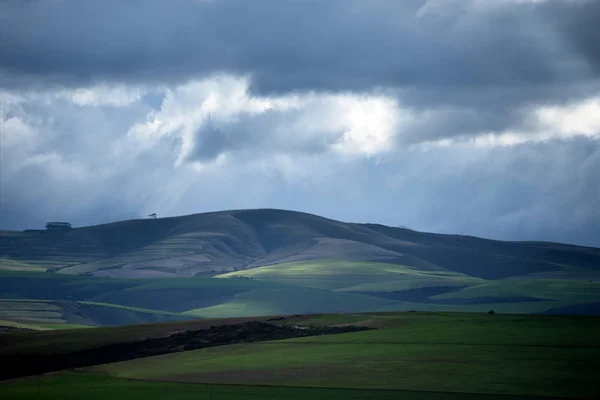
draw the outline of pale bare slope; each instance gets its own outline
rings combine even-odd
[[[304,213],[280,210],[261,209],[225,211],[151,220],[132,220],[109,224],[73,229],[67,232],[0,232],[0,256],[8,261],[6,265],[30,265],[37,268],[52,268],[60,273],[75,274],[87,274],[109,277],[139,277],[210,276],[262,266],[296,261],[327,260],[373,262],[402,265],[424,270],[448,270],[475,277],[491,279],[554,271],[600,270],[600,249],[551,243],[527,242],[503,242],[456,235],[441,235],[371,224],[357,224],[340,222]]]

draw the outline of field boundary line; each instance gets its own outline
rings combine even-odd
[[[99,372],[93,372],[78,370],[73,370],[74,373],[101,374],[106,375],[114,379],[142,382],[174,383],[193,386],[194,385],[225,387],[269,388],[278,389],[313,389],[329,391],[346,391],[350,390],[368,392],[401,393],[424,393],[473,396],[482,395],[501,398],[514,397],[543,400],[589,400],[588,398],[582,397],[555,397],[535,395],[519,394],[486,393],[478,392],[464,392],[442,391],[419,390],[401,389],[371,388],[343,387],[330,387],[308,386],[286,385],[254,384],[232,383],[191,382],[186,382],[157,379],[153,380],[138,378],[126,378],[117,376],[113,373]]]

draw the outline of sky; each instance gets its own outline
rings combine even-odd
[[[600,18],[600,1],[596,0],[142,0],[2,0],[0,8],[0,229],[41,228],[46,221],[70,221],[75,227],[155,214],[162,217],[229,209],[276,208],[302,211],[350,222],[371,222],[432,232],[455,233],[505,240],[545,240],[600,247],[600,31],[595,25]]]

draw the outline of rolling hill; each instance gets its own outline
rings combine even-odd
[[[344,223],[309,214],[282,210],[261,209],[214,212],[169,218],[132,220],[60,231],[0,231],[0,299],[58,301],[63,310],[82,309],[93,304],[106,304],[129,313],[128,317],[114,315],[108,319],[87,317],[89,310],[79,312],[80,318],[63,311],[61,320],[67,323],[86,320],[99,325],[116,324],[139,315],[169,317],[223,317],[301,313],[379,311],[418,309],[429,310],[483,310],[488,307],[511,312],[541,312],[600,313],[600,249],[547,242],[505,242],[458,235],[435,234],[373,224]],[[16,319],[5,309],[0,319],[26,323],[27,319]]]
[[[541,242],[504,242],[465,236],[424,233],[402,228],[393,228],[380,225],[345,223],[299,212],[263,209],[216,212],[158,219],[131,220],[96,226],[78,228],[63,232],[37,231],[1,231],[0,236],[0,254],[7,269],[15,268],[40,267],[67,274],[84,274],[109,277],[160,277],[212,275],[274,264],[319,260],[338,260],[372,262],[403,265],[422,270],[451,271],[485,279],[499,279],[517,275],[558,273],[580,267],[582,274],[600,271],[600,249]]]
[[[81,328],[93,326],[112,325],[121,325],[145,323],[160,321],[174,321],[189,320],[189,316],[168,312],[98,302],[82,301],[12,299],[1,299],[0,304],[1,315],[0,320],[0,326],[17,328],[19,330],[44,330]]]

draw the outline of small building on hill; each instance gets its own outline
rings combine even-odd
[[[72,228],[71,224],[67,222],[47,222],[45,225],[46,229],[50,231],[61,231],[68,230]]]

